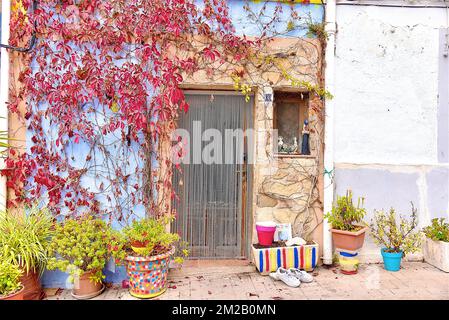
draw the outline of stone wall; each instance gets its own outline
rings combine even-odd
[[[321,137],[323,129],[319,116],[314,110],[321,110],[323,102],[312,94],[309,103],[309,115],[310,127],[314,129],[311,135],[311,156],[295,155],[276,155],[274,151],[272,134],[273,124],[273,103],[263,101],[264,94],[259,94],[256,103],[257,142],[254,187],[254,222],[275,221],[279,223],[291,223],[293,236],[300,236],[318,243],[322,244],[322,167],[322,150]],[[262,89],[265,94],[272,94],[276,87],[266,87]],[[257,242],[257,236],[254,231],[253,242]]]

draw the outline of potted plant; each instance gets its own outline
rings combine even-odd
[[[352,191],[348,190],[346,196],[337,196],[337,202],[333,206],[331,211],[325,215],[332,227],[330,230],[332,233],[333,243],[336,248],[351,251],[355,251],[361,248],[364,242],[365,234],[368,228],[363,222],[363,219],[366,214],[366,211],[364,207],[364,198],[358,198],[357,206],[354,206],[352,196]]]
[[[179,242],[180,238],[178,234],[167,232],[167,226],[173,218],[170,217],[158,218],[160,219],[150,218],[139,220],[134,220],[130,226],[124,228],[120,235],[116,234],[116,238],[112,247],[114,257],[118,260],[125,260],[127,271],[129,278],[129,291],[132,296],[140,298],[152,298],[160,295],[166,291],[167,285],[167,278],[170,260],[174,255],[178,248],[181,252],[181,255],[176,257],[174,262],[182,263],[183,259],[181,256],[188,256],[188,250],[175,246],[184,244]]]
[[[22,274],[22,270],[18,265],[11,263],[4,259],[0,255],[0,300],[24,300],[24,287],[20,281],[20,278]]]
[[[25,288],[23,294],[25,300],[36,300],[44,298],[45,294],[40,283],[40,277],[46,267],[48,254],[47,250],[53,233],[53,219],[48,210],[39,208],[35,205],[21,212],[0,211],[0,254],[7,263],[18,265],[23,271],[21,277],[21,281]]]
[[[409,220],[401,216],[397,220],[395,209],[391,208],[388,214],[383,211],[375,211],[375,215],[371,227],[371,234],[373,237],[375,242],[382,247],[381,252],[384,263],[384,268],[389,271],[399,271],[402,259],[406,254],[415,252],[420,248],[421,238],[420,233],[415,231],[418,222],[417,219],[417,211],[412,204],[412,210],[411,219]]]
[[[49,252],[52,256],[48,262],[48,270],[58,269],[69,274],[69,280],[75,283],[72,292],[72,296],[78,299],[90,299],[100,294],[105,289],[102,281],[105,277],[102,271],[109,257],[108,245],[110,244],[111,234],[111,228],[102,220],[88,215],[73,219],[68,219],[63,223],[56,226],[55,234],[49,246]]]
[[[423,244],[423,252],[424,260],[430,264],[445,272],[449,272],[449,223],[445,223],[445,218],[435,218],[431,220],[431,224],[423,229],[425,236],[425,240]]]

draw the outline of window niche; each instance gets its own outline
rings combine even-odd
[[[278,142],[277,155],[310,155],[310,153],[301,153],[302,149],[303,126],[305,121],[309,119],[308,110],[308,93],[280,92],[274,92],[273,127],[278,130]]]

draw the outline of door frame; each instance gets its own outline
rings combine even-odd
[[[249,123],[251,123],[253,131],[253,137],[254,145],[252,149],[247,152],[253,152],[253,161],[252,176],[249,178],[247,173],[242,179],[241,191],[247,200],[251,205],[251,209],[247,210],[246,206],[247,202],[242,199],[241,216],[241,231],[245,231],[244,227],[247,228],[245,232],[241,232],[240,247],[240,257],[236,257],[235,259],[251,259],[252,254],[251,249],[252,240],[254,236],[254,223],[255,217],[254,212],[255,208],[254,203],[255,192],[254,188],[256,175],[255,174],[255,167],[257,146],[256,121],[256,109],[257,103],[256,99],[258,92],[258,88],[252,88],[251,96],[253,97],[252,104],[252,118]],[[207,86],[185,85],[186,84],[180,86],[184,94],[199,94],[208,95],[212,94],[223,95],[244,96],[244,94],[237,92],[232,86]],[[218,257],[207,258],[195,257],[194,259],[202,260],[206,259],[215,260],[229,260],[229,258],[222,258]],[[245,184],[247,189],[243,193],[244,187]],[[243,141],[246,143],[247,139]],[[172,224],[171,222],[170,227],[171,229]],[[251,190],[251,192],[246,191]]]

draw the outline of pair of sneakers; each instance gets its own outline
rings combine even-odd
[[[303,271],[297,268],[293,268],[287,269],[281,267],[276,270],[268,275],[275,280],[281,280],[286,284],[291,287],[299,287],[301,282],[308,283],[313,282],[313,276],[309,274],[305,271]]]

